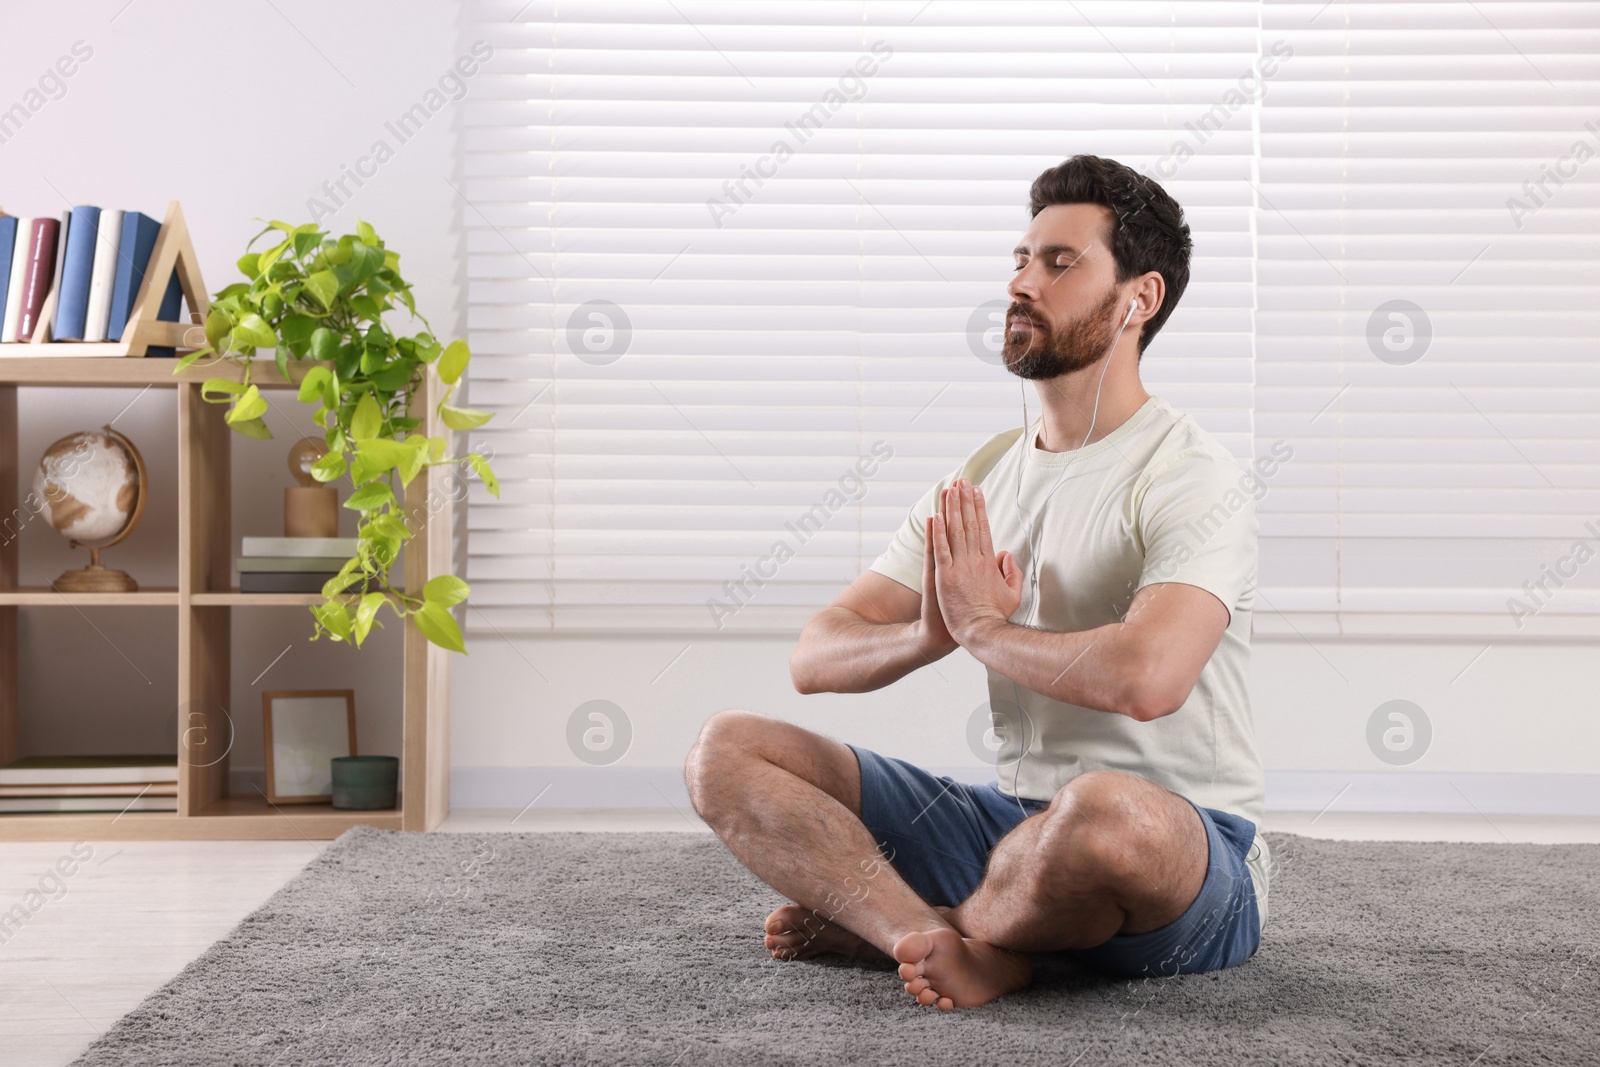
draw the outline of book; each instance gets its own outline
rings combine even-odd
[[[358,537],[255,537],[247,536],[242,538],[241,557],[268,556],[293,557],[305,558],[342,556],[347,559],[357,554]]]
[[[70,209],[61,213],[59,227],[57,231],[57,240],[53,271],[46,290],[46,303],[51,304],[54,309],[59,309],[59,295],[53,302],[48,298],[56,292],[60,279],[60,274],[65,261],[65,252],[72,214]],[[50,331],[54,330],[54,310],[49,325]],[[53,340],[53,336],[47,335],[45,341]]]
[[[32,229],[34,219],[30,217],[16,217],[17,228],[10,267],[5,317],[0,322],[0,343],[13,343],[17,341],[17,328],[20,317]]]
[[[19,342],[29,342],[40,318],[46,298],[54,278],[56,250],[62,224],[59,220],[51,218],[33,219],[22,297],[15,340]]]
[[[250,593],[321,593],[324,585],[332,576],[326,572],[240,572],[240,591]],[[353,587],[358,589],[363,577],[357,573],[345,591]]]
[[[82,341],[84,336],[101,209],[93,206],[81,205],[72,208],[68,215],[68,224],[63,226],[62,253],[58,259],[57,295],[50,339],[54,341]]]
[[[131,797],[136,795],[155,796],[177,796],[177,783],[133,783],[109,785],[79,785],[75,784],[0,786],[0,797],[87,796],[118,796]]]
[[[116,274],[113,281],[106,337],[109,341],[120,341],[142,284],[160,226],[156,220],[140,212],[124,211]],[[182,294],[180,283],[175,269],[168,281],[157,316],[160,321],[177,321]],[[176,350],[169,346],[152,346],[147,349],[148,356],[174,356]]]
[[[18,220],[15,216],[0,216],[0,323],[5,322],[5,314],[8,303],[8,293]]]
[[[271,556],[241,556],[236,558],[235,564],[240,573],[263,572],[324,572],[330,574],[338,572],[348,560],[350,556],[326,557]]]
[[[116,271],[118,247],[120,243],[122,211],[118,209],[106,209],[101,212],[96,229],[96,239],[83,338],[87,342],[104,342],[107,338],[111,293]]]
[[[178,778],[177,759],[175,755],[136,755],[130,756],[26,757],[0,767],[0,785],[96,785],[161,782],[176,782]]]
[[[67,796],[61,797],[0,797],[0,813],[112,812],[135,811],[152,811],[175,812],[177,808],[177,797],[147,796],[133,798],[122,797]]]

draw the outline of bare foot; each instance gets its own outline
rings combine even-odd
[[[1001,949],[980,941],[964,938],[954,929],[946,928],[904,935],[894,946],[893,957],[900,962],[899,973],[905,984],[905,991],[923,1005],[935,1005],[942,1010],[982,1005],[1029,984],[1032,976],[1032,962],[1027,956]]]
[[[765,922],[765,945],[775,958],[784,960],[807,959],[826,954],[831,954],[864,959],[889,960],[888,956],[842,926],[825,922],[809,910],[796,905],[785,905],[773,911]]]

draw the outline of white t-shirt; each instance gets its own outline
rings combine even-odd
[[[1057,632],[1081,632],[1122,620],[1138,588],[1167,581],[1208,590],[1230,611],[1229,625],[1180,710],[1149,722],[1048,699],[988,670],[990,707],[1021,707],[1030,736],[1020,759],[1008,759],[996,769],[1002,792],[1046,801],[1078,774],[1091,769],[1117,769],[1141,775],[1196,803],[1250,819],[1259,828],[1247,862],[1255,885],[1261,923],[1265,925],[1270,854],[1259,829],[1264,815],[1264,776],[1256,748],[1247,681],[1257,558],[1256,495],[1265,488],[1214,437],[1153,395],[1128,420],[1097,442],[1058,453],[1037,448],[1038,421],[1025,437],[1017,428],[986,440],[960,467],[921,498],[871,569],[921,593],[925,521],[956,476],[982,486],[995,549],[1012,551],[1023,573],[1023,598],[1011,621]],[[1028,524],[1039,556],[1035,597]]]

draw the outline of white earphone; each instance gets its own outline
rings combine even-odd
[[[1131,319],[1132,314],[1141,308],[1141,302],[1136,299],[1130,306],[1124,321],[1123,325],[1124,329]]]

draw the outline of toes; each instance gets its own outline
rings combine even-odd
[[[930,983],[924,978],[919,977],[905,983],[904,987],[906,992],[911,996],[915,997],[930,987]]]
[[[902,963],[898,968],[898,973],[902,980],[909,982],[921,978],[921,965],[919,961],[918,963]]]
[[[940,997],[937,1002],[938,1009],[942,1011],[950,1011],[954,1010],[954,1005],[952,1000],[947,997]]]
[[[945,1004],[951,1003],[949,998],[940,998],[936,991],[930,988],[921,991],[916,997],[918,1003],[925,1006],[934,1004],[942,999]]]

